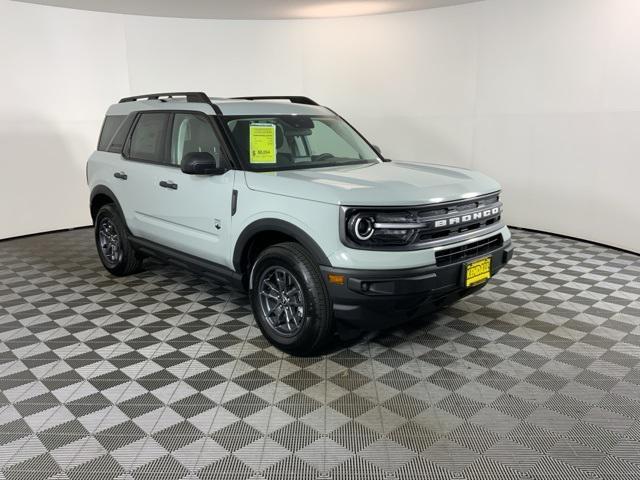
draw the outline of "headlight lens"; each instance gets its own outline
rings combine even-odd
[[[411,242],[419,225],[416,223],[416,219],[406,212],[387,212],[353,211],[348,213],[346,229],[349,239],[358,244],[364,246],[399,246],[406,245]]]
[[[375,218],[367,214],[357,213],[350,218],[348,224],[348,228],[355,240],[362,241],[367,241],[372,237],[375,231],[374,226],[375,222]]]

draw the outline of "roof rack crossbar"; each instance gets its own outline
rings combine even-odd
[[[301,104],[318,106],[319,104],[310,98],[305,96],[246,96],[244,97],[233,97],[233,99],[244,100],[288,100],[293,103]]]
[[[189,103],[211,103],[209,98],[204,92],[168,92],[166,93],[157,93],[133,96],[122,98],[118,103],[134,102],[138,100],[157,100],[163,97],[171,98],[176,97],[186,97],[186,101]]]

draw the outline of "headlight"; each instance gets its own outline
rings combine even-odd
[[[406,245],[411,242],[417,230],[421,225],[406,212],[395,212],[349,211],[346,217],[346,231],[350,240],[359,245],[364,246],[399,246]]]
[[[375,218],[367,214],[357,213],[350,218],[348,222],[348,230],[355,240],[362,241],[367,241],[373,236],[375,229],[374,230]]]

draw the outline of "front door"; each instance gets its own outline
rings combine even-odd
[[[229,267],[229,237],[231,217],[231,202],[235,173],[232,169],[221,175],[187,175],[180,170],[180,163],[185,154],[192,152],[210,152],[220,164],[225,161],[221,152],[221,144],[208,118],[203,114],[187,112],[171,114],[167,119],[158,151],[162,151],[153,162],[136,162],[136,157],[144,156],[144,148],[149,148],[147,115],[159,115],[155,113],[142,113],[130,139],[129,156],[133,163],[137,163],[135,179],[131,177],[132,199],[135,209],[134,233],[153,242]]]

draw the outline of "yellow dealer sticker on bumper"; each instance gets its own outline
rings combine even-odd
[[[465,282],[466,287],[470,287],[488,280],[491,276],[491,257],[487,257],[470,263],[466,265]]]
[[[250,127],[250,163],[264,164],[265,163],[276,163],[276,126],[273,124],[252,124]]]

